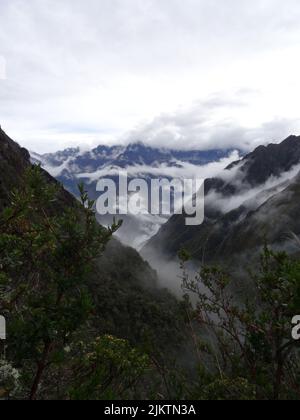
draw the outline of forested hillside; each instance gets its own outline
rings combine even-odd
[[[43,170],[30,164],[28,151],[22,149],[1,131],[0,150],[1,181],[0,188],[1,207],[0,234],[1,290],[0,313],[7,318],[8,334],[6,355],[9,361],[20,370],[21,380],[20,397],[41,398],[55,397],[58,381],[62,381],[59,397],[66,398],[71,391],[67,388],[80,377],[73,378],[72,365],[83,345],[87,352],[98,337],[106,343],[103,352],[108,352],[116,346],[116,361],[110,360],[100,369],[106,369],[112,363],[130,363],[125,357],[135,356],[135,351],[129,346],[136,346],[141,354],[145,351],[160,364],[168,363],[171,355],[175,353],[184,329],[178,302],[165,290],[158,290],[156,274],[135,250],[123,246],[112,237],[118,226],[107,230],[99,226],[94,217],[93,206],[81,186],[81,203],[76,200]],[[118,381],[118,375],[108,380],[104,371],[98,382],[109,380],[104,392],[114,392],[117,386],[114,381]],[[101,392],[95,388],[94,396],[101,397]],[[115,395],[121,397],[126,395],[127,390]],[[122,346],[129,351],[123,354]],[[117,338],[105,338],[108,334]],[[140,360],[132,360],[133,365]],[[121,386],[122,378],[117,384]]]
[[[169,292],[158,287],[156,274],[137,252],[120,244],[112,237],[119,227],[116,223],[107,230],[97,223],[94,212],[94,202],[90,200],[83,186],[79,186],[79,202],[38,166],[32,166],[28,159],[30,155],[0,131],[1,201],[0,232],[0,314],[5,317],[7,324],[7,340],[0,343],[0,399],[25,400],[107,400],[123,399],[148,400],[300,400],[300,358],[297,334],[292,333],[292,322],[300,307],[300,268],[299,259],[284,252],[273,251],[265,244],[259,262],[251,267],[251,274],[241,274],[239,281],[248,285],[252,293],[236,297],[234,290],[236,281],[225,267],[201,264],[197,273],[191,273],[190,256],[186,249],[179,252],[183,295],[181,302],[176,300]]]

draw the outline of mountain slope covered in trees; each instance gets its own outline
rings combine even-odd
[[[61,399],[74,392],[69,388],[81,375],[71,378],[74,372],[72,366],[81,351],[80,342],[92,353],[92,347],[108,346],[100,349],[105,353],[115,346],[116,358],[125,356],[119,363],[137,364],[136,369],[145,362],[136,354],[136,358],[130,359],[134,354],[131,345],[150,355],[160,364],[169,363],[171,354],[175,354],[184,330],[179,303],[165,290],[157,289],[157,275],[135,250],[125,247],[112,237],[118,226],[106,230],[97,224],[93,210],[93,206],[82,186],[80,194],[82,204],[62,188],[58,182],[38,167],[30,164],[28,151],[22,149],[1,130],[0,135],[0,198],[1,202],[0,237],[0,313],[7,318],[7,357],[22,374],[22,389],[18,390],[19,396],[34,399],[55,397],[55,387],[61,384]],[[106,378],[105,371],[98,381],[109,381],[103,392],[114,392],[122,382],[130,379],[130,373],[114,385],[114,380],[119,380],[117,373],[113,378]],[[99,397],[102,391],[95,388],[92,395]],[[76,398],[82,398],[86,390],[81,389],[82,395],[76,394]],[[100,343],[94,341],[97,337],[102,337]],[[116,361],[109,359],[107,367]],[[124,348],[118,357],[119,346]],[[129,358],[126,362],[126,350]]]
[[[200,269],[193,274],[189,265],[190,257],[186,251],[180,252],[183,298],[180,303],[164,290],[157,290],[156,275],[134,250],[125,247],[112,238],[119,225],[104,229],[95,219],[94,206],[83,186],[79,186],[79,202],[41,168],[30,164],[27,153],[0,131],[1,198],[0,233],[0,314],[5,316],[7,323],[7,342],[0,344],[0,399],[61,400],[113,400],[117,399],[196,400],[282,400],[300,398],[299,377],[300,373],[299,343],[292,335],[292,320],[300,308],[300,264],[297,258],[264,247],[260,264],[253,266],[251,276],[240,275],[240,281],[251,284],[252,295],[241,295],[238,301],[232,291],[236,283],[230,272],[222,267],[200,264]],[[247,220],[264,206],[267,217],[272,221],[272,211],[280,207],[292,213],[287,198],[298,194],[298,178],[293,164],[288,164],[285,170],[293,172],[272,184],[266,175],[268,189],[255,192],[256,201],[242,206],[238,213]],[[227,191],[226,206],[233,191],[241,190],[242,183],[233,182],[232,169],[228,168],[227,177],[209,182]],[[221,209],[211,207],[210,218],[222,214]],[[247,160],[232,166],[240,170]],[[294,217],[297,217],[297,205],[293,201]]]

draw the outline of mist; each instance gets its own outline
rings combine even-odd
[[[300,170],[300,164],[293,166],[289,171],[283,172],[279,177],[272,176],[263,184],[256,187],[251,187],[248,183],[244,181],[245,173],[242,172],[242,167],[240,165],[228,171],[224,171],[219,174],[219,178],[224,179],[236,187],[239,192],[231,196],[225,196],[221,193],[215,190],[210,191],[208,195],[205,197],[206,203],[208,206],[218,210],[225,214],[243,205],[245,207],[250,210],[255,210],[274,195],[280,193],[288,186],[292,179],[296,177]]]

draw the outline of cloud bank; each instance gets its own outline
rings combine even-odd
[[[53,151],[75,144],[93,145],[97,144],[126,142],[130,134],[148,142],[187,147],[239,146],[251,148],[251,144],[279,139],[280,135],[300,132],[298,107],[299,87],[300,5],[299,0],[254,0],[250,2],[235,0],[173,0],[167,1],[149,0],[1,0],[0,53],[6,64],[6,80],[0,80],[0,122],[9,134],[29,149],[39,152]]]

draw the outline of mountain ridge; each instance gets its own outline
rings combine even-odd
[[[206,186],[205,221],[201,226],[193,227],[184,226],[184,216],[178,215],[172,217],[148,243],[142,251],[142,255],[151,261],[154,252],[163,253],[169,258],[174,258],[182,247],[187,249],[195,259],[206,263],[223,262],[231,263],[233,259],[241,259],[241,256],[257,255],[266,242],[276,248],[284,250],[292,248],[291,241],[292,235],[300,235],[300,187],[300,137],[290,136],[281,143],[259,147],[242,159],[229,165],[218,178],[206,180]]]
[[[100,145],[88,151],[81,151],[80,148],[69,148],[55,153],[41,154],[31,152],[32,158],[37,161],[40,160],[42,164],[57,166],[62,165],[66,160],[71,159],[70,164],[79,166],[82,172],[97,170],[106,166],[117,166],[121,168],[128,166],[136,165],[140,164],[145,165],[155,165],[166,163],[171,163],[174,161],[181,161],[199,165],[219,159],[223,158],[236,150],[235,148],[203,150],[180,150],[169,148],[163,148],[152,147],[141,142],[136,142],[123,146],[119,145],[111,146]]]

